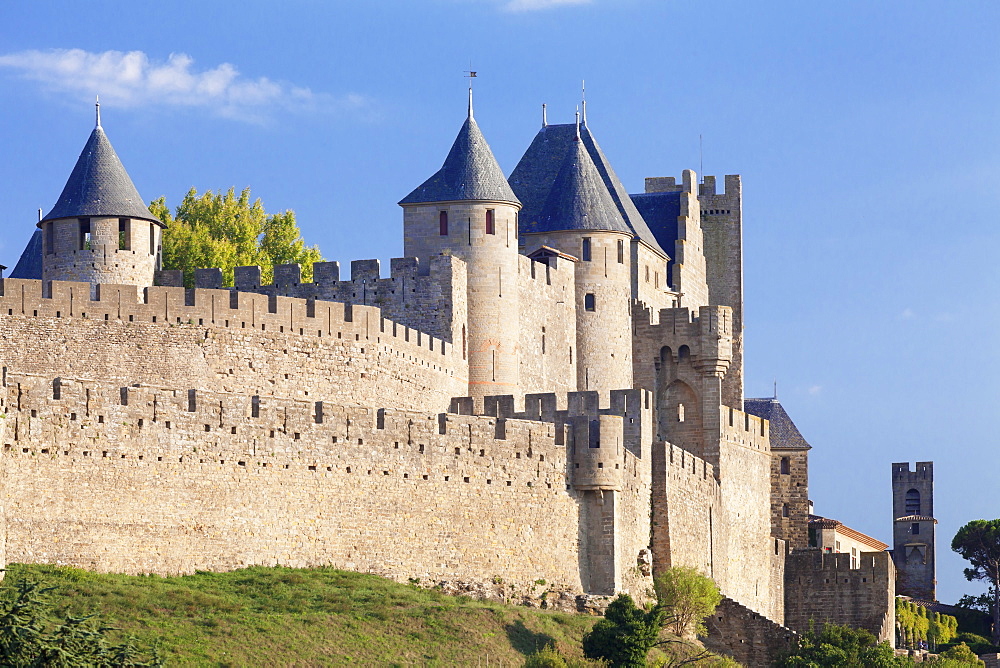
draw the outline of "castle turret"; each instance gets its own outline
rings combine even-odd
[[[516,355],[518,339],[518,258],[517,219],[520,203],[508,184],[491,150],[474,119],[470,89],[468,115],[441,169],[399,202],[404,211],[404,255],[419,258],[421,271],[427,271],[430,257],[441,253],[454,255],[468,263],[468,333],[454,345],[461,348],[469,363],[469,394],[474,397],[518,393],[518,360]]]
[[[525,238],[525,248],[528,253],[542,246],[554,247],[580,259],[576,264],[577,362],[577,384],[581,391],[593,390],[603,392],[632,386],[631,331],[631,245],[633,233],[620,212],[576,128],[575,137],[564,157],[544,203]]]
[[[892,463],[893,519],[893,559],[896,566],[898,594],[931,601],[936,600],[936,572],[935,533],[937,521],[933,516],[933,462],[917,462],[914,471],[910,471],[909,463]]]
[[[101,126],[98,102],[96,124],[56,204],[37,224],[42,233],[42,278],[46,281],[57,280],[144,286],[152,285],[154,272],[160,262],[161,234],[165,225],[149,212]]]

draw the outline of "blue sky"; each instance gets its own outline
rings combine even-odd
[[[401,214],[396,202],[438,168],[465,116],[465,69],[476,69],[476,116],[502,167],[509,173],[539,127],[541,103],[548,103],[550,122],[570,122],[586,79],[589,124],[629,191],[641,192],[644,178],[699,168],[699,135],[703,136],[706,174],[743,174],[748,396],[770,396],[776,379],[780,398],[812,446],[810,489],[817,511],[891,543],[890,463],[934,460],[939,524],[939,599],[949,601],[981,587],[963,581],[962,562],[948,547],[955,530],[969,519],[1000,517],[997,420],[1000,401],[998,230],[1000,163],[1000,64],[996,36],[1000,4],[987,2],[681,3],[662,0],[473,0],[202,2],[7,3],[0,19],[0,262],[12,267],[34,227],[38,210],[52,207],[93,125],[93,97],[101,93],[103,125],[142,195],[176,205],[188,189],[252,188],[270,211],[294,208],[308,243],[318,243],[326,259],[390,258],[401,254]]]

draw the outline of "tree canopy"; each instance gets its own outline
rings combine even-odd
[[[988,520],[972,520],[959,529],[952,541],[952,549],[970,562],[971,567],[964,570],[965,577],[971,581],[978,580],[988,582],[992,596],[992,617],[993,621],[992,638],[994,644],[1000,644],[1000,519]]]
[[[199,195],[197,189],[191,188],[172,215],[163,197],[150,203],[149,210],[167,225],[163,235],[163,269],[185,270],[186,285],[193,286],[193,269],[218,267],[222,269],[224,286],[233,286],[234,267],[260,265],[264,284],[272,281],[274,264],[299,263],[303,265],[303,281],[312,281],[312,262],[323,261],[318,246],[305,246],[293,211],[289,210],[274,214],[267,214],[260,199],[251,200],[250,188],[244,188],[237,197],[234,187],[223,193],[209,190]]]

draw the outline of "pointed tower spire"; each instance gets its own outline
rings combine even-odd
[[[582,124],[586,127],[586,110],[585,87],[585,80],[581,80],[582,106]]]
[[[100,105],[99,98],[98,94],[95,101],[96,115],[96,123],[95,128],[101,128]]]
[[[544,102],[542,105],[542,127],[544,128],[548,126],[547,119],[547,106]]]

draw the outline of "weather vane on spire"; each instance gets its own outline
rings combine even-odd
[[[96,121],[96,127],[99,128],[101,127],[100,108],[99,95],[95,95]]]
[[[477,77],[477,72],[471,70],[471,62],[470,65],[470,70],[465,72],[465,77],[469,79],[469,99],[468,114],[469,118],[473,118],[473,104],[472,100],[473,94],[473,79]]]
[[[581,95],[582,117],[582,121],[583,125],[586,125],[586,109],[585,86],[585,80],[581,80]]]

